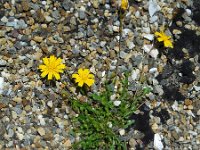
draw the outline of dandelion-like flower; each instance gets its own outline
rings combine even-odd
[[[76,83],[78,83],[78,86],[81,87],[85,84],[87,84],[89,87],[93,85],[95,80],[94,79],[94,75],[92,74],[90,74],[90,70],[88,69],[84,69],[80,68],[78,71],[78,74],[74,74],[73,73],[72,78],[74,78]]]
[[[42,73],[41,76],[43,78],[48,75],[48,80],[52,80],[54,76],[57,79],[55,80],[59,80],[60,78],[60,74],[58,73],[63,73],[63,69],[67,68],[66,67],[62,62],[62,59],[60,58],[58,58],[52,55],[51,57],[50,55],[50,58],[45,57],[44,59],[43,57],[43,61],[44,65],[39,65],[39,69],[40,69]]]
[[[127,11],[129,3],[128,0],[121,0],[121,9],[125,11],[126,9]]]
[[[161,42],[163,41],[164,43],[164,47],[168,47],[173,48],[173,45],[171,40],[171,36],[167,36],[163,31],[159,32],[155,32],[156,37],[157,35],[157,39],[160,43]]]

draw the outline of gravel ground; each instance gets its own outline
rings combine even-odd
[[[89,68],[94,75],[96,80],[95,85],[92,86],[91,91],[95,92],[101,90],[102,84],[106,79],[106,75],[110,76],[116,68],[117,59],[118,57],[119,71],[118,73],[119,79],[123,71],[131,71],[131,75],[129,79],[130,85],[130,92],[134,92],[143,84],[150,86],[153,90],[148,96],[144,105],[131,117],[137,121],[134,126],[127,130],[123,138],[126,138],[129,143],[129,149],[161,149],[162,145],[165,149],[198,150],[200,146],[200,122],[199,118],[200,114],[200,73],[199,69],[200,65],[200,17],[200,4],[199,0],[181,0],[177,1],[171,0],[129,0],[129,8],[124,19],[121,47],[119,49],[119,28],[118,3],[114,0],[45,0],[0,0],[0,91],[1,95],[0,102],[0,149],[70,149],[71,145],[76,139],[70,133],[72,127],[70,124],[70,118],[76,114],[69,107],[67,98],[61,97],[64,88],[71,92],[75,92],[75,86],[70,77],[78,68],[83,67]],[[38,67],[41,63],[42,58],[52,54],[62,58],[67,68],[60,81],[50,84],[45,80],[41,79]],[[165,26],[169,34],[172,35],[174,42],[174,48],[170,49],[164,48],[155,41],[154,33],[159,30],[161,26]],[[155,140],[158,135],[161,140],[161,147],[156,145]]]

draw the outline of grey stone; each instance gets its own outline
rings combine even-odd
[[[125,51],[120,51],[120,58],[125,58],[127,54],[128,53],[123,52]]]
[[[14,47],[18,49],[18,50],[22,48],[23,47],[21,43],[18,41],[14,44]]]
[[[79,18],[82,20],[84,20],[86,17],[86,13],[84,11],[80,10],[78,14],[79,14]]]
[[[87,36],[90,37],[94,35],[94,33],[92,29],[91,29],[89,25],[87,28]]]
[[[62,4],[62,7],[67,11],[71,10],[69,9],[74,7],[72,6],[74,5],[72,1],[68,0],[64,0]]]
[[[52,12],[52,17],[56,18],[56,19],[60,18],[60,15],[58,11],[56,10]]]

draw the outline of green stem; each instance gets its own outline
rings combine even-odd
[[[119,68],[118,70],[119,64],[120,55],[121,47],[121,42],[122,36],[123,22],[123,15],[121,10],[120,9],[119,16],[120,21],[119,34],[119,51],[117,53],[117,57],[116,70],[116,74],[115,85],[117,82],[117,78],[118,72]]]

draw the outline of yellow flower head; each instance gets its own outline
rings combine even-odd
[[[164,42],[164,47],[168,47],[173,48],[172,39],[171,41],[171,36],[167,36],[163,31],[159,32],[155,32],[156,37],[157,35],[157,40],[160,42],[164,41],[162,42]]]
[[[48,76],[48,80],[52,80],[53,76],[57,79],[55,80],[59,80],[60,78],[60,74],[58,73],[63,73],[63,69],[67,68],[66,67],[62,62],[62,59],[60,58],[56,58],[56,57],[52,55],[51,57],[50,55],[50,58],[45,57],[44,59],[43,57],[43,61],[44,65],[39,65],[39,69],[40,69],[42,73],[41,76],[43,79],[47,74]]]
[[[121,9],[125,11],[126,10],[128,9],[128,4],[129,6],[128,0],[121,0]]]
[[[93,85],[95,80],[94,79],[94,75],[92,74],[90,74],[90,70],[88,69],[84,69],[80,68],[78,71],[78,74],[74,74],[73,73],[72,78],[75,78],[75,82],[78,83],[78,86],[81,87],[85,84],[87,84],[89,87]]]

